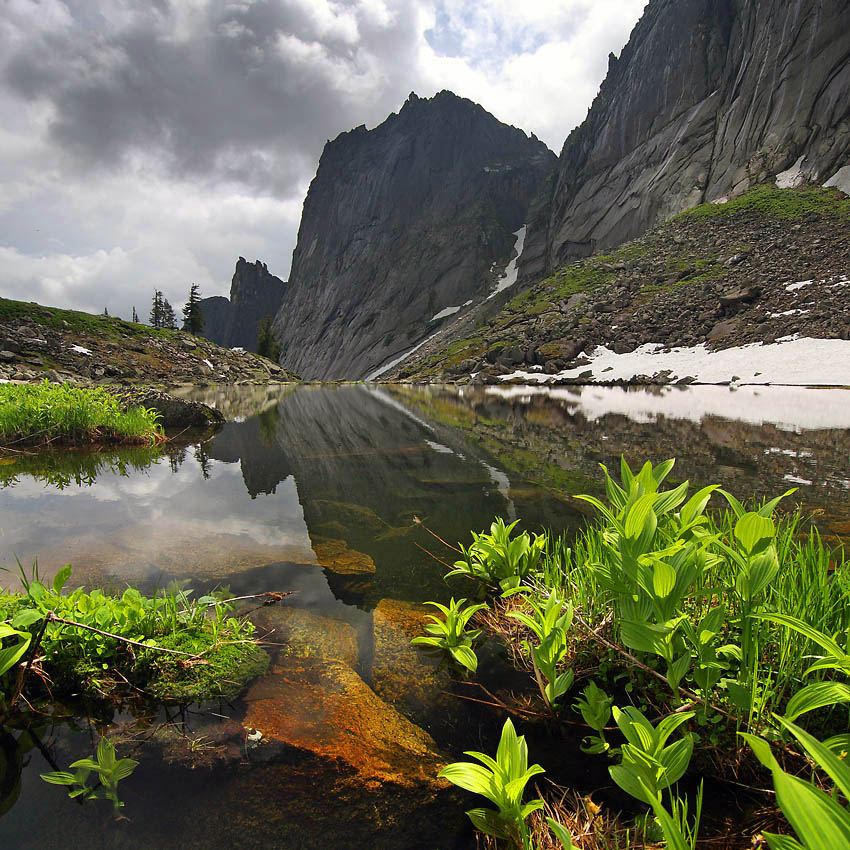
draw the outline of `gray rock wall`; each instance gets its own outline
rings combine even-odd
[[[525,222],[528,205],[556,158],[538,139],[501,123],[479,106],[445,91],[429,100],[411,95],[401,110],[371,131],[361,126],[327,143],[306,198],[291,270],[287,300],[276,319],[275,334],[283,346],[281,362],[305,378],[360,378],[411,348],[436,329],[430,318],[446,308],[485,297],[494,281],[494,267],[506,265],[515,241],[513,234]]]
[[[850,0],[651,0],[618,60],[612,54],[607,75],[585,121],[567,138],[556,171],[536,201],[520,267],[521,279],[538,278],[566,261],[630,239],[664,218],[703,202],[738,195],[754,184],[786,171],[792,183],[798,162],[800,177],[824,184],[850,162]]]
[[[232,280],[229,300],[219,296],[202,299],[201,307],[203,312],[204,324],[202,335],[220,345],[228,347],[242,347],[249,351],[257,351],[257,329],[260,321],[266,317],[273,319],[280,309],[286,290],[286,283],[269,272],[265,263],[258,260],[252,264],[240,257],[237,262]]]

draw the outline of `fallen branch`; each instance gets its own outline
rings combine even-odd
[[[197,660],[202,660],[201,655],[170,649],[136,641],[122,636],[107,632],[91,626],[56,616],[52,611],[48,611],[45,617],[45,621],[56,622],[71,626],[80,628],[138,647],[186,657]]]

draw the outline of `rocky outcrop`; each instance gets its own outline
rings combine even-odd
[[[612,252],[575,261],[515,296],[499,313],[479,325],[457,323],[452,336],[431,342],[387,377],[493,383],[517,369],[536,369],[549,374],[588,366],[587,355],[601,345],[624,355],[649,342],[672,348],[705,345],[714,350],[798,336],[850,340],[850,324],[846,310],[847,272],[850,267],[850,201],[837,191],[811,187],[784,190],[759,186],[726,205],[706,204],[654,228]]]
[[[241,347],[249,351],[257,351],[258,324],[266,317],[270,322],[277,314],[283,301],[286,290],[286,283],[269,272],[266,264],[258,260],[252,264],[239,256],[231,283],[230,300],[218,296],[202,299],[201,307],[204,320],[203,336],[223,346],[230,347]]]
[[[428,100],[412,94],[401,110],[372,131],[361,126],[327,143],[305,201],[285,305],[278,315],[273,329],[283,348],[281,363],[306,378],[361,378],[407,351],[439,327],[441,318],[487,296],[510,257],[518,230],[525,222],[528,204],[556,159],[540,141],[500,122],[479,106],[445,91]]]
[[[536,279],[567,261],[628,240],[666,217],[701,203],[736,196],[755,183],[777,178],[780,186],[791,186],[803,180],[841,186],[850,182],[850,1],[834,0],[651,0],[619,59],[611,55],[607,75],[585,121],[568,136],[557,169],[535,203],[520,267],[520,279]]]
[[[273,361],[249,353],[232,351],[183,331],[158,330],[114,317],[96,316],[79,312],[46,307],[33,303],[5,301],[0,316],[0,380],[93,381],[106,384],[143,383],[222,383],[284,381],[293,379]]]

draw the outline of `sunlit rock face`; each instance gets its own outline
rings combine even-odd
[[[838,0],[651,0],[618,59],[611,55],[608,73],[585,121],[570,134],[561,153],[557,171],[535,203],[520,267],[520,278],[536,278],[569,259],[631,239],[660,220],[705,201],[718,201],[741,193],[754,183],[777,179],[785,187],[804,180],[839,185],[850,161],[850,6]]]
[[[327,143],[306,198],[285,302],[275,321],[275,333],[283,347],[281,362],[305,378],[361,378],[414,346],[440,325],[439,315],[485,297],[510,259],[517,231],[525,222],[528,204],[556,159],[542,142],[500,122],[481,107],[444,90],[429,100],[411,95],[400,111],[372,130],[361,126]]]

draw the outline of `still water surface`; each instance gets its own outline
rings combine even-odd
[[[174,580],[187,580],[198,591],[227,584],[235,594],[295,590],[283,605],[256,614],[277,657],[268,676],[238,704],[139,717],[124,713],[112,718],[142,764],[121,786],[128,821],[114,822],[105,804],[78,805],[37,775],[91,752],[102,727],[87,717],[59,723],[47,719],[0,734],[0,843],[5,848],[157,848],[471,847],[475,844],[461,811],[466,800],[433,785],[429,771],[446,753],[456,757],[462,749],[491,749],[500,716],[452,694],[470,692],[407,645],[420,620],[412,604],[469,592],[461,585],[446,586],[440,562],[453,557],[416,519],[448,542],[464,541],[498,515],[520,519],[526,528],[571,531],[585,520],[577,492],[599,492],[598,463],[616,464],[622,452],[634,463],[678,456],[675,474],[699,484],[719,482],[740,496],[777,494],[795,485],[797,502],[817,514],[821,530],[839,540],[850,537],[850,395],[840,390],[702,388],[647,390],[344,386],[337,388],[195,390],[194,396],[221,407],[231,421],[212,439],[155,456],[74,456],[62,463],[39,459],[0,466],[0,567],[36,561],[47,577],[68,561],[74,566],[73,583],[119,589],[130,583],[148,591]],[[599,780],[558,746],[532,753],[555,778],[587,786]],[[494,687],[513,685],[497,647],[484,648],[481,676]],[[249,747],[242,724],[267,736],[258,747]]]

